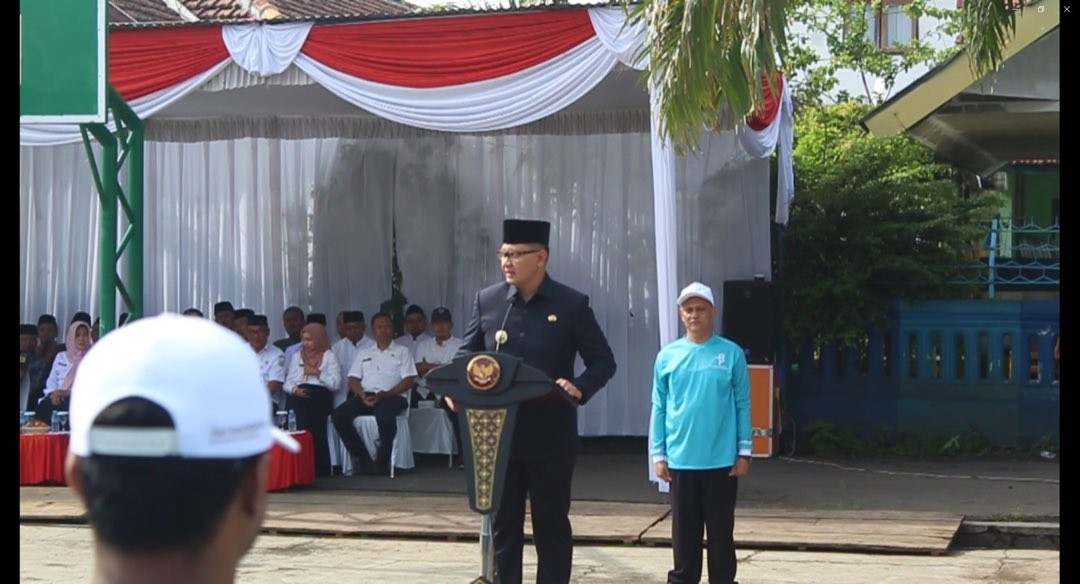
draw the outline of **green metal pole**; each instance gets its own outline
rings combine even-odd
[[[126,161],[128,174],[127,197],[127,206],[130,211],[129,222],[130,240],[126,250],[127,288],[130,299],[128,323],[144,316],[144,291],[143,268],[144,217],[143,213],[144,191],[144,124],[111,84],[109,90],[109,100],[115,116],[121,120],[129,132],[126,148],[127,152]]]
[[[101,188],[99,192],[101,205],[99,244],[100,261],[99,302],[100,334],[102,337],[115,328],[116,320],[116,259],[117,255],[118,203],[117,198],[120,188],[117,175],[117,142],[115,136],[102,124],[92,124],[87,126],[102,145],[101,176]]]

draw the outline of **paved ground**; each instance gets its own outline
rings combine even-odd
[[[325,538],[297,536],[261,536],[241,565],[237,584],[297,584],[391,582],[397,583],[464,584],[479,574],[479,551],[475,543],[424,542],[372,539]],[[742,550],[738,554],[740,584],[828,583],[833,584],[899,583],[926,584],[967,582],[1048,584],[1060,582],[1059,551],[1003,550],[958,552],[936,557],[839,553],[810,553]],[[22,526],[20,530],[20,583],[85,581],[91,568],[92,550],[89,528],[78,526]],[[606,583],[661,584],[671,561],[670,549],[633,546],[576,547],[572,582],[577,584]],[[535,555],[530,547],[525,548],[525,581],[535,579]]]
[[[750,476],[740,482],[739,509],[814,510],[874,514],[905,511],[959,513],[970,519],[1049,521],[1054,528],[1060,514],[1060,465],[1043,460],[951,461],[864,460],[856,461],[791,459],[755,460]],[[476,541],[460,542],[290,535],[263,535],[240,568],[239,584],[383,582],[465,583],[478,575],[479,555]],[[740,583],[857,583],[1020,582],[1040,584],[1060,581],[1058,550],[974,550],[925,555],[768,551],[740,549]],[[84,581],[92,560],[89,529],[80,525],[21,524],[20,528],[20,582]],[[577,466],[573,491],[576,501],[663,503],[667,500],[647,479],[644,454],[584,454]],[[373,495],[441,493],[465,495],[464,472],[446,467],[446,457],[420,457],[418,467],[395,477],[334,477],[290,493],[274,494],[274,499],[358,491]],[[661,583],[671,560],[669,547],[637,545],[576,546],[574,583]],[[535,576],[535,554],[526,546],[526,582]],[[26,490],[24,506],[32,506],[30,490]]]
[[[756,459],[749,476],[740,481],[738,504],[741,508],[840,510],[879,510],[960,513],[971,519],[1056,520],[1060,514],[1060,463],[1041,459],[937,461],[896,460],[825,460],[794,458]],[[647,477],[646,456],[642,454],[609,453],[583,455],[576,467],[573,490],[575,500],[665,503],[666,498]],[[465,493],[464,471],[447,469],[446,457],[421,456],[416,470],[400,471],[397,477],[335,477],[321,480],[309,488],[426,493]]]

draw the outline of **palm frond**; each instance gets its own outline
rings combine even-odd
[[[1024,9],[1024,0],[971,0],[964,3],[961,14],[961,25],[962,37],[966,43],[972,71],[977,78],[999,68],[1003,61],[1004,51],[1015,32],[1016,14]]]
[[[697,148],[703,129],[712,127],[727,116],[741,119],[763,105],[765,100],[762,79],[770,79],[770,90],[778,67],[778,56],[786,45],[787,12],[791,0],[645,0],[629,6],[630,22],[643,22],[646,28],[646,38],[642,51],[649,56],[648,80],[659,101],[662,133],[680,150]]]

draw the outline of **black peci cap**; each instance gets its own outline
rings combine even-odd
[[[362,311],[345,311],[343,315],[343,321],[346,323],[355,322],[364,323],[364,315]]]
[[[522,243],[531,243],[540,244],[546,246],[549,244],[550,229],[550,223],[545,221],[513,219],[505,219],[503,226],[503,243],[513,244]]]
[[[216,315],[225,312],[235,312],[233,305],[228,301],[222,301],[214,304],[214,314]]]

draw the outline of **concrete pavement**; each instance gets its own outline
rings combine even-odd
[[[898,511],[963,514],[970,520],[1056,521],[1060,514],[1060,463],[1034,458],[1026,459],[990,459],[944,460],[781,458],[755,459],[749,475],[740,480],[738,499],[739,509],[770,509]],[[646,503],[666,503],[666,496],[649,482],[643,441],[639,453],[584,453],[577,462],[572,488],[574,501],[598,501]],[[448,469],[445,456],[417,456],[417,468],[398,472],[396,477],[334,477],[321,479],[304,490],[355,490],[369,492],[404,492],[416,494],[466,494],[463,470]]]
[[[241,564],[237,584],[300,584],[385,582],[427,584],[465,584],[479,574],[479,547],[474,543],[464,543],[262,535]],[[865,584],[869,582],[895,584],[928,584],[976,581],[994,583],[1055,584],[1060,581],[1060,552],[1047,550],[984,550],[953,552],[939,556],[872,555],[868,554],[739,550],[739,580],[741,584],[779,584],[796,583]],[[86,581],[92,565],[91,533],[86,526],[21,525],[20,530],[20,583]],[[639,546],[576,546],[572,581],[577,584],[628,583],[641,584],[662,583],[671,562],[671,549]],[[525,546],[524,581],[535,581],[536,557],[531,546]]]

